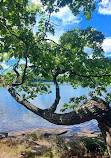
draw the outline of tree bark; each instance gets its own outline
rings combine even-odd
[[[109,110],[105,116],[102,116],[104,117],[100,120],[98,120],[98,125],[100,129],[105,142],[107,147],[110,158],[111,158],[111,110]]]

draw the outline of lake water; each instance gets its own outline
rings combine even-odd
[[[28,129],[43,128],[60,128],[69,129],[75,132],[85,129],[90,130],[98,130],[98,125],[96,121],[94,120],[78,125],[64,126],[57,125],[50,123],[42,118],[36,115],[29,111],[21,105],[14,100],[8,92],[8,91],[3,88],[0,88],[0,131],[3,132],[8,132],[24,130]],[[83,94],[88,94],[88,88],[84,88],[84,89],[79,86],[77,90],[74,90],[70,85],[66,84],[62,85],[60,85],[60,89],[61,99],[58,107],[56,111],[58,114],[64,103],[68,103],[70,97],[79,96]],[[30,100],[32,103],[40,108],[44,109],[50,107],[52,104],[55,98],[55,89],[54,85],[51,85],[51,90],[54,92],[50,94],[44,94],[40,95],[36,98],[34,100]],[[109,89],[110,90],[111,90],[110,86]]]

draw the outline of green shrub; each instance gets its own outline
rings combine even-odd
[[[84,144],[86,148],[88,153],[90,153],[94,152],[102,154],[107,151],[107,148],[104,142],[101,138],[96,138],[82,137],[82,139],[81,137],[79,141],[84,143],[82,144]]]

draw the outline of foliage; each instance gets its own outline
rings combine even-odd
[[[99,153],[103,153],[106,152],[107,149],[105,144],[103,140],[102,141],[102,137],[101,139],[99,138],[95,138],[81,137],[79,141],[84,143],[85,146],[87,150],[87,152],[91,152],[95,151]]]
[[[47,12],[51,13],[55,11],[56,12],[58,12],[60,8],[65,7],[63,6],[68,6],[71,10],[72,12],[75,16],[79,14],[82,9],[83,11],[83,15],[86,16],[86,20],[89,20],[91,18],[91,14],[96,8],[97,3],[101,1],[102,0],[96,0],[98,1],[94,0],[75,0],[77,1],[69,0],[50,0],[52,1],[48,0],[41,0],[41,1],[43,5],[44,6],[45,6]]]
[[[78,106],[85,103],[87,100],[87,96],[85,95],[81,95],[83,96],[70,98],[69,104],[66,104],[66,102],[63,106],[63,109],[60,110],[63,112],[69,108],[72,109],[74,109]]]
[[[46,93],[50,93],[49,86],[44,84],[41,82],[32,82],[32,80],[38,76],[39,77],[43,78],[47,81],[53,80],[53,77],[56,76],[61,84],[65,82],[71,84],[75,89],[80,85],[84,88],[89,86],[90,94],[89,92],[90,97],[97,96],[104,97],[109,104],[111,101],[111,94],[107,92],[107,87],[110,83],[110,77],[109,77],[111,66],[111,60],[104,57],[104,52],[101,45],[105,36],[102,33],[91,27],[81,30],[76,28],[71,31],[65,33],[60,37],[59,44],[55,43],[53,40],[47,39],[47,32],[54,34],[54,29],[50,21],[50,17],[44,17],[42,9],[39,5],[29,4],[27,0],[14,0],[8,1],[2,0],[4,1],[0,1],[1,10],[0,11],[1,15],[0,16],[0,60],[1,62],[5,61],[9,63],[12,58],[15,58],[17,62],[13,65],[9,65],[12,70],[8,71],[2,71],[1,75],[5,78],[6,84],[14,85],[19,92],[24,90],[23,98],[30,99],[28,98],[34,99],[38,94]],[[57,12],[59,8],[63,7],[67,4],[71,9],[75,16],[80,12],[79,8],[83,7],[83,12],[88,20],[91,16],[91,12],[94,11],[96,2],[91,0],[87,1],[65,1],[59,0],[55,2],[55,0],[51,1],[45,0],[47,1],[41,1],[44,6],[47,5],[46,11],[52,12],[55,11]],[[73,98],[73,105],[71,101],[70,108],[75,108],[85,100],[86,101],[87,97],[81,96],[77,98]],[[88,54],[85,51],[86,46],[92,49],[92,58],[89,58]],[[38,25],[36,32],[37,33],[33,33],[33,28]],[[21,65],[19,61],[24,60],[25,64]],[[69,107],[66,103],[63,111]],[[0,70],[2,67],[0,64]]]

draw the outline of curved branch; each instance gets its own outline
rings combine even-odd
[[[56,76],[53,76],[53,81],[55,85],[56,89],[56,98],[53,104],[48,110],[52,112],[55,112],[56,109],[58,104],[59,104],[60,98],[60,93],[59,86],[56,79]]]
[[[26,53],[26,58],[25,56],[26,62],[25,67],[23,72],[22,79],[20,83],[12,83],[12,86],[18,86],[23,84],[24,82],[25,77],[26,73],[27,65],[28,65],[27,56],[28,48],[27,46]],[[18,71],[17,74],[18,76]]]
[[[28,61],[27,60],[27,56],[26,58],[26,62],[23,74],[22,79],[21,85],[22,84],[23,84],[26,72]]]
[[[109,106],[106,102],[99,98],[94,98],[88,101],[84,104],[80,106],[73,111],[69,113],[61,114],[54,113],[48,112],[46,109],[43,113],[42,117],[52,123],[59,125],[71,125],[83,123],[87,121],[89,121],[93,119],[97,119],[95,120],[100,121],[107,116],[111,118],[111,111]]]
[[[11,95],[17,102],[21,104],[26,108],[32,112],[40,116],[42,115],[43,111],[43,110],[30,103],[30,102],[20,96],[13,87],[9,85],[5,85],[5,87]]]
[[[18,66],[19,60],[14,64],[13,69],[16,74],[16,76],[12,84],[15,84],[17,82],[18,78],[20,75],[18,71],[16,69]]]

